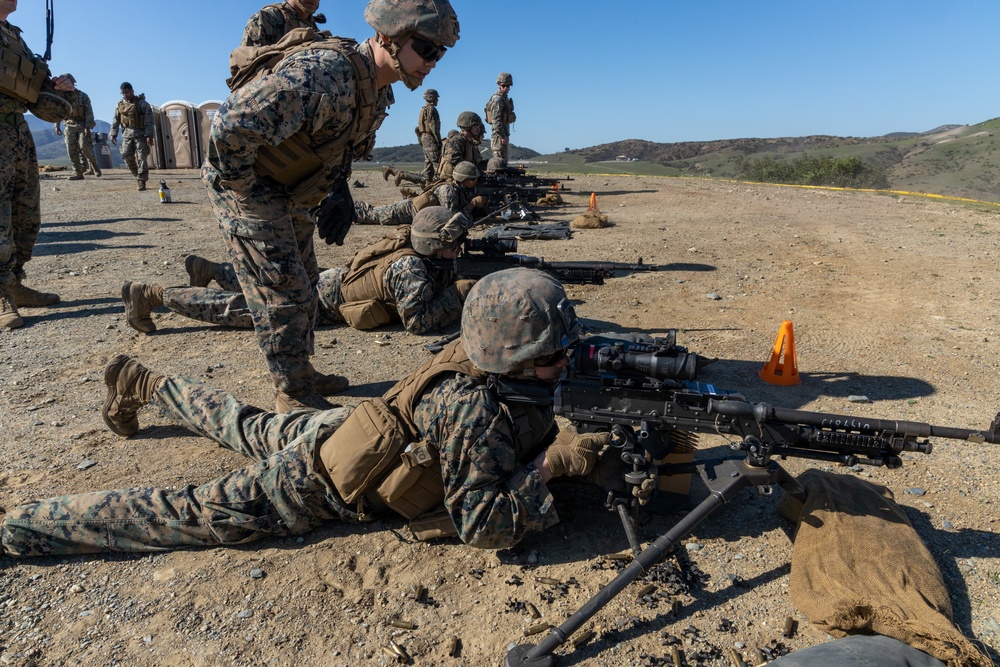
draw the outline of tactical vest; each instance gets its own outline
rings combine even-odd
[[[0,23],[0,92],[26,105],[33,104],[37,101],[45,81],[50,77],[48,66],[43,59],[34,57],[20,36],[20,29],[5,21]]]
[[[117,103],[116,113],[119,117],[120,122],[122,127],[127,129],[144,130],[144,116],[141,104],[141,98],[137,96],[132,103],[123,99]]]
[[[437,188],[450,181],[438,179],[426,186],[416,195],[411,200],[415,213],[430,206],[439,206],[441,203],[435,192]]]
[[[422,109],[420,114],[416,131],[417,135],[426,134],[430,134],[437,138],[440,132],[440,122],[435,123],[434,115],[436,110],[433,105],[427,104]]]
[[[73,102],[69,116],[66,120],[67,124],[71,123],[82,124],[86,122],[86,105],[84,104],[85,94],[80,91],[76,91],[75,95],[76,95],[75,101]]]
[[[410,245],[410,226],[399,226],[395,232],[357,254],[342,281],[340,290],[343,301],[339,309],[344,320],[355,329],[366,330],[378,327],[399,319],[394,296],[387,291],[384,282],[384,276],[390,265],[402,257],[419,255]]]
[[[427,388],[444,373],[459,373],[485,383],[488,375],[473,364],[457,339],[412,374],[400,381],[381,398],[362,402],[334,434],[319,447],[319,456],[331,480],[346,503],[357,504],[359,517],[365,518],[365,505],[383,504],[411,521],[411,526],[428,524],[417,519],[443,506],[444,494],[439,452],[433,443],[416,440],[417,429],[414,412]],[[550,439],[554,424],[550,410],[533,406],[501,404],[501,417],[510,424],[522,464],[530,463]],[[434,521],[430,532],[415,531],[418,537],[425,538],[457,534],[449,517],[444,516],[445,521]]]
[[[496,92],[488,102],[484,110],[486,122],[491,125],[498,122],[507,127],[516,120],[513,101],[509,97],[505,97]],[[497,101],[497,107],[499,111],[499,118],[493,117],[491,110],[495,98]]]
[[[230,57],[231,76],[226,83],[234,91],[249,83],[273,72],[280,62],[295,53],[310,49],[326,49],[338,52],[347,58],[353,69],[356,91],[354,120],[350,128],[338,137],[322,143],[316,142],[310,133],[301,130],[277,146],[259,147],[253,169],[258,175],[270,177],[288,188],[290,197],[295,205],[310,206],[318,204],[333,188],[337,180],[349,175],[351,163],[356,159],[368,157],[374,143],[371,137],[376,119],[378,96],[375,79],[363,57],[357,50],[358,44],[354,40],[330,36],[328,32],[319,32],[310,28],[297,28],[290,31],[275,44],[261,47],[240,46],[232,51]]]
[[[437,178],[444,180],[452,179],[454,166],[462,161],[467,161],[477,165],[481,163],[476,145],[460,134],[447,139],[442,150],[442,156],[437,171]],[[459,160],[453,158],[460,153]]]

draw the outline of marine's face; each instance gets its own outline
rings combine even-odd
[[[17,8],[17,0],[0,0],[0,19],[5,20],[7,15],[13,13]]]
[[[320,4],[320,0],[286,0],[287,4],[297,11],[302,17],[307,17],[315,13],[318,9]]]
[[[133,89],[122,89],[121,92],[122,96],[126,101],[131,102],[133,101],[135,97]]]
[[[398,60],[400,65],[409,75],[422,81],[436,65],[443,53],[443,49],[433,48],[435,45],[425,48],[430,43],[415,37],[408,39],[399,52]],[[414,48],[415,41],[419,41],[420,53]]]

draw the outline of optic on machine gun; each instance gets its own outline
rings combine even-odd
[[[660,380],[695,380],[698,369],[712,362],[675,344],[677,330],[670,330],[666,337],[652,338],[647,342],[638,342],[603,336],[592,336],[582,340],[576,347],[572,358],[574,371],[583,374],[613,374],[620,377],[649,378]]]

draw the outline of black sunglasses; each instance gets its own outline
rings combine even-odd
[[[442,58],[447,50],[447,48],[413,35],[411,42],[414,52],[426,62],[437,62]]]
[[[536,358],[533,362],[534,367],[547,367],[556,365],[568,356],[569,349],[562,349],[544,357]]]

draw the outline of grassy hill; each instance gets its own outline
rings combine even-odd
[[[63,137],[56,134],[53,128],[53,124],[41,120],[31,115],[25,115],[36,146],[36,153],[40,164],[63,165],[70,165]],[[124,163],[116,147],[112,147],[111,156],[114,167],[123,167]],[[110,124],[105,121],[97,120],[93,131],[103,133],[110,133]]]

